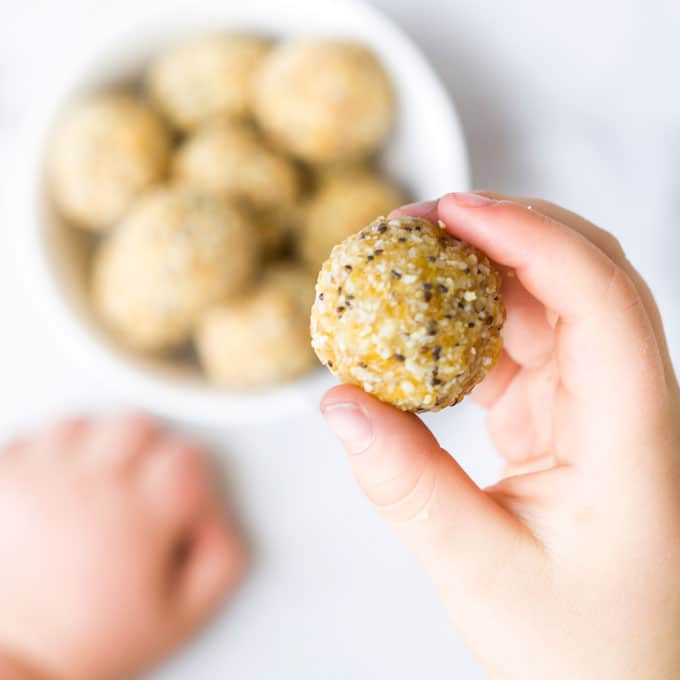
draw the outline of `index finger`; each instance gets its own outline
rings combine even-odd
[[[637,290],[624,270],[584,236],[566,225],[527,206],[474,194],[449,194],[438,201],[435,210],[426,205],[427,214],[420,214],[430,220],[442,219],[451,233],[479,248],[500,264],[513,268],[521,282],[532,295],[558,316],[558,358],[565,387],[571,392],[602,399],[610,399],[613,385],[618,395],[657,394],[660,387],[665,387],[663,366],[657,341]]]
[[[675,382],[675,378],[662,319],[653,295],[648,285],[627,257],[621,245],[613,235],[577,214],[565,209],[560,206],[541,199],[507,195],[489,192],[482,192],[483,195],[496,200],[506,200],[526,206],[531,206],[542,214],[566,225],[584,236],[594,244],[627,273],[636,287],[654,329],[662,354],[668,377],[671,381]]]

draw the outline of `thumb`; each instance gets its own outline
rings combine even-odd
[[[418,417],[383,403],[354,386],[344,385],[331,389],[321,403],[322,414],[345,448],[355,476],[365,494],[419,560],[441,591],[459,587],[467,592],[471,578],[484,578],[485,565],[496,570],[500,559],[505,564],[527,533],[518,520],[473,482],[450,455],[441,448],[432,434]],[[443,596],[454,593],[442,592]]]

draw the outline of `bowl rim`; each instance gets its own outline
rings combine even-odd
[[[115,397],[162,416],[205,425],[230,425],[257,424],[288,418],[316,405],[320,390],[335,384],[332,376],[320,368],[299,380],[260,391],[241,391],[221,389],[208,384],[190,385],[143,370],[104,340],[73,310],[54,272],[46,246],[45,229],[39,206],[43,196],[43,174],[45,146],[56,115],[70,95],[87,81],[85,77],[94,62],[111,53],[132,35],[140,34],[139,23],[122,19],[107,26],[106,36],[96,35],[76,45],[63,58],[61,76],[51,80],[18,132],[14,173],[9,196],[10,210],[20,228],[14,229],[10,240],[14,246],[16,268],[34,307],[52,330],[50,337],[71,360],[99,377]],[[467,189],[469,184],[468,160],[462,126],[455,106],[443,83],[414,41],[389,17],[370,5],[357,0],[295,0],[301,6],[313,4],[316,12],[330,5],[353,13],[396,43],[407,61],[417,68],[421,77],[420,88],[426,87],[438,104],[441,118],[448,125],[441,148],[450,149],[453,174],[458,174],[456,188]],[[250,0],[248,4],[261,8],[276,5],[276,0]],[[225,21],[229,19],[229,5],[221,9],[217,6]],[[200,5],[184,3],[194,11],[201,11]],[[157,9],[165,7],[161,0]]]

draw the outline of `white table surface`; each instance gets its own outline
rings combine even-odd
[[[680,245],[680,88],[677,74],[680,63],[680,6],[673,0],[543,2],[539,0],[380,0],[375,3],[395,18],[421,45],[447,83],[461,111],[469,143],[476,186],[547,197],[584,214],[615,232],[655,290],[664,314],[676,362],[680,356],[680,270],[675,263]],[[157,680],[215,680],[219,678],[371,679],[454,678],[476,680],[482,676],[450,628],[431,588],[410,557],[382,525],[355,488],[342,455],[314,411],[292,421],[259,427],[196,432],[212,445],[221,459],[254,551],[254,566],[247,584],[222,617],[197,642],[153,676]],[[0,216],[0,434],[68,410],[97,411],[121,408],[100,384],[59,354],[17,282],[4,240],[24,225],[8,223]],[[107,16],[104,6],[82,0],[2,2],[0,44],[0,178],[12,173],[10,148],[36,92],[59,64],[60,49],[74,35]],[[492,480],[498,467],[482,426],[482,413],[468,404],[428,420],[444,443],[480,483]]]

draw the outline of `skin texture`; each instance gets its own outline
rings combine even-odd
[[[502,479],[491,488],[479,489],[415,416],[399,412],[351,386],[335,387],[323,398],[322,411],[346,449],[358,483],[401,539],[412,549],[435,584],[452,621],[490,678],[506,680],[601,680],[668,680],[680,674],[680,540],[680,399],[658,312],[648,289],[611,235],[572,213],[543,201],[486,194],[450,194],[435,202],[406,206],[395,213],[443,220],[452,234],[481,249],[505,269],[505,348],[501,361],[472,395],[487,411],[487,429],[508,466]]]
[[[238,583],[245,566],[244,549],[211,484],[206,455],[194,444],[160,429],[153,421],[141,415],[107,420],[70,419],[7,445],[0,453],[0,542],[11,547],[0,562],[0,677],[15,680],[116,680],[135,677],[194,633]]]

